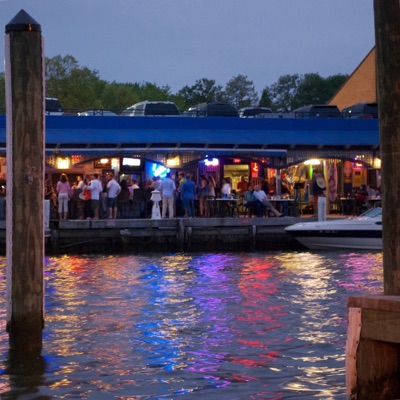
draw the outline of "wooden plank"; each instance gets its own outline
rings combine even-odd
[[[357,308],[351,307],[348,312],[348,321],[347,339],[345,352],[346,374],[346,393],[347,399],[356,400],[357,384],[357,368],[356,364],[357,358],[357,349],[360,341],[361,325],[361,309]]]
[[[356,307],[364,309],[379,310],[385,311],[400,312],[400,296],[376,295],[371,295],[367,296],[355,296],[349,297],[348,302],[348,307]]]
[[[400,313],[387,311],[363,309],[362,316],[362,326],[361,337],[364,339],[369,339],[392,343],[400,343]]]
[[[247,227],[242,227],[244,228],[238,227],[240,228],[208,228],[206,229],[192,228],[192,236],[213,236],[217,235],[219,236],[224,235],[228,236],[237,235],[248,235],[249,231]]]

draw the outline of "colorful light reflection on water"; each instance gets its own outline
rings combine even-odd
[[[382,255],[378,253],[304,253],[232,254],[187,254],[124,256],[72,256],[46,259],[46,322],[44,337],[43,359],[38,361],[38,367],[32,374],[32,365],[14,375],[9,369],[8,336],[5,332],[5,260],[0,258],[0,290],[3,295],[0,300],[0,350],[2,355],[0,389],[2,399],[34,399],[38,398],[93,399],[281,399],[297,398],[345,399],[344,354],[347,325],[347,296],[382,293]]]

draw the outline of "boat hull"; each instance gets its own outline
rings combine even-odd
[[[370,210],[362,216],[355,218],[330,220],[324,221],[300,223],[289,226],[284,229],[299,242],[310,249],[350,249],[373,250],[382,250],[382,229],[381,208]],[[373,217],[367,217],[368,212]]]
[[[334,232],[330,231],[290,231],[290,234],[299,242],[309,249],[321,250],[326,249],[348,249],[371,250],[382,250],[382,231],[338,231]]]

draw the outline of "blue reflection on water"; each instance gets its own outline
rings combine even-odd
[[[36,380],[8,373],[8,336],[5,332],[5,295],[0,300],[0,348],[2,355],[0,385],[1,399],[11,399],[19,396],[47,396],[55,398],[104,399],[170,399],[174,398],[263,399],[309,398],[328,399],[345,399],[344,354],[347,324],[347,299],[349,295],[382,293],[382,253],[304,253],[210,254],[188,254],[124,256],[71,256],[46,259],[46,320],[43,355],[45,369]],[[5,294],[5,260],[0,257],[0,292]]]

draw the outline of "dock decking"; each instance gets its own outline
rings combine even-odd
[[[304,220],[304,218],[287,217],[281,218],[252,218],[243,216],[232,218],[185,218],[163,219],[115,219],[51,221],[50,229],[46,231],[46,254],[85,253],[113,254],[122,252],[135,253],[146,251],[169,251],[173,252],[194,251],[243,251],[301,249],[300,245],[285,232],[284,227]],[[0,221],[0,237],[1,247],[5,250],[6,240],[6,234],[5,221]]]

